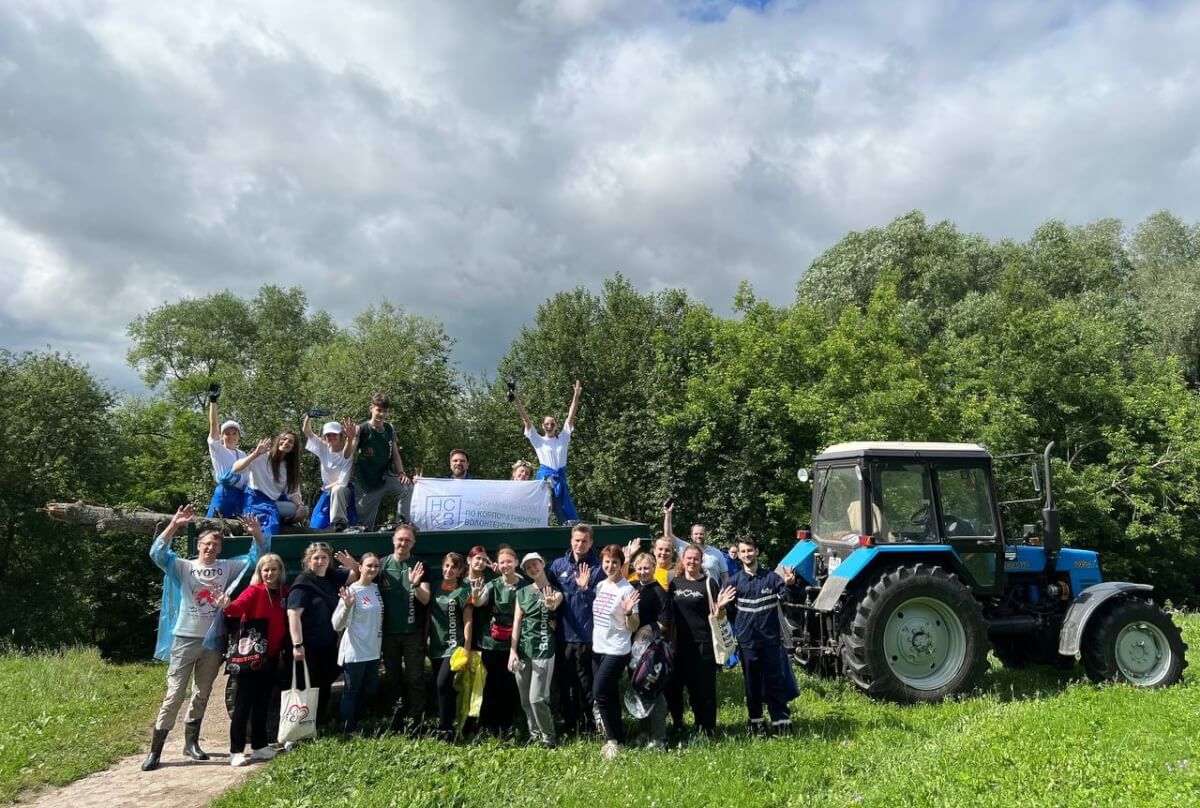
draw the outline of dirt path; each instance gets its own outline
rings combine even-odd
[[[239,784],[250,774],[262,767],[262,762],[236,769],[229,766],[228,749],[228,722],[224,712],[225,676],[219,676],[215,683],[208,710],[208,718],[202,726],[202,748],[211,755],[211,761],[199,763],[183,758],[182,710],[176,729],[169,735],[160,768],[152,772],[142,772],[140,768],[145,752],[121,760],[105,771],[99,772],[60,788],[49,788],[30,795],[18,802],[18,806],[37,806],[41,808],[122,808],[138,806],[171,806],[175,808],[200,808],[224,791]]]

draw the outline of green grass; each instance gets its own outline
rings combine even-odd
[[[574,805],[585,806],[803,806],[1185,806],[1200,803],[1200,673],[1189,669],[1182,685],[1150,693],[1125,686],[1094,687],[1079,672],[1009,671],[994,662],[981,694],[935,706],[903,707],[869,702],[845,682],[801,679],[802,695],[792,706],[798,730],[794,738],[753,741],[745,738],[740,676],[722,675],[720,721],[726,737],[709,746],[664,752],[627,751],[614,763],[600,759],[598,743],[575,742],[550,752],[490,742],[454,748],[428,739],[322,740],[281,758],[214,804],[220,808],[337,805],[378,806]],[[1188,644],[1200,650],[1200,616],[1180,618]]]
[[[62,785],[104,768],[120,758],[139,751],[164,690],[165,666],[107,664],[94,649],[71,649],[58,654],[32,655],[8,654],[0,656],[0,803],[13,801],[21,791],[44,785]]]

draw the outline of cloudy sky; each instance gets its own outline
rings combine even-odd
[[[644,291],[680,286],[724,312],[742,279],[774,303],[788,303],[808,262],[849,230],[880,225],[912,208],[993,237],[1024,237],[1045,218],[1081,223],[1113,215],[1131,224],[1164,207],[1192,222],[1200,218],[1200,4],[1183,2],[822,2],[681,0],[269,0],[171,3],[142,0],[3,0],[0,17],[0,347],[69,350],[116,387],[137,389],[136,375],[124,365],[125,326],[134,315],[163,302],[227,288],[250,296],[263,282],[298,286],[342,322],[383,296],[446,325],[464,371],[488,370],[545,296],[622,271]]]

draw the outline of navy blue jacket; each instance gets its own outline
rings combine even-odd
[[[744,647],[751,648],[782,644],[778,608],[780,603],[797,599],[796,594],[786,586],[781,576],[760,566],[754,575],[748,575],[743,567],[729,579],[729,585],[735,588],[737,600],[727,607],[727,613],[739,644]]]
[[[573,551],[568,549],[566,553],[551,564],[549,577],[564,594],[564,603],[558,611],[559,623],[563,641],[591,643],[593,630],[592,605],[596,586],[604,577],[599,556],[593,547],[579,563],[575,561]],[[588,564],[590,569],[590,582],[588,590],[582,592],[578,589],[576,578],[580,562]]]

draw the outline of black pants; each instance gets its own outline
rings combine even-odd
[[[566,732],[575,733],[586,730],[592,720],[593,710],[593,685],[592,648],[591,643],[563,642],[556,656],[555,675],[558,682],[559,712],[566,726]]]
[[[253,750],[261,749],[269,743],[266,729],[271,697],[275,687],[277,674],[277,659],[271,659],[258,671],[248,670],[237,674],[237,683],[233,713],[230,728],[230,753],[243,753],[245,749],[247,721],[250,726],[250,743]]]
[[[321,722],[327,718],[326,714],[331,698],[332,683],[341,676],[341,670],[337,663],[337,645],[306,647],[305,661],[312,680],[311,684],[304,681],[304,668],[296,664],[290,648],[281,655],[281,665],[279,679],[281,686],[286,689],[291,687],[292,669],[295,668],[298,687],[317,687],[319,696],[318,702],[317,721]]]
[[[449,656],[431,660],[437,696],[439,723],[438,728],[440,732],[453,732],[455,728],[457,708],[457,692],[454,687],[454,673],[451,669]]]
[[[485,649],[481,652],[486,674],[479,723],[483,729],[495,734],[502,734],[511,730],[516,709],[520,702],[515,677],[508,669],[509,649]]]
[[[620,742],[624,739],[620,692],[620,681],[630,661],[630,655],[593,654],[592,659],[593,681],[593,696],[597,725],[606,740]]]
[[[682,692],[686,689],[694,716],[696,729],[707,736],[715,733],[717,708],[716,685],[718,667],[712,655],[711,645],[681,642],[676,649],[675,669],[669,690],[674,688],[676,703],[670,706],[677,726],[682,726]],[[678,704],[678,714],[674,711]]]

